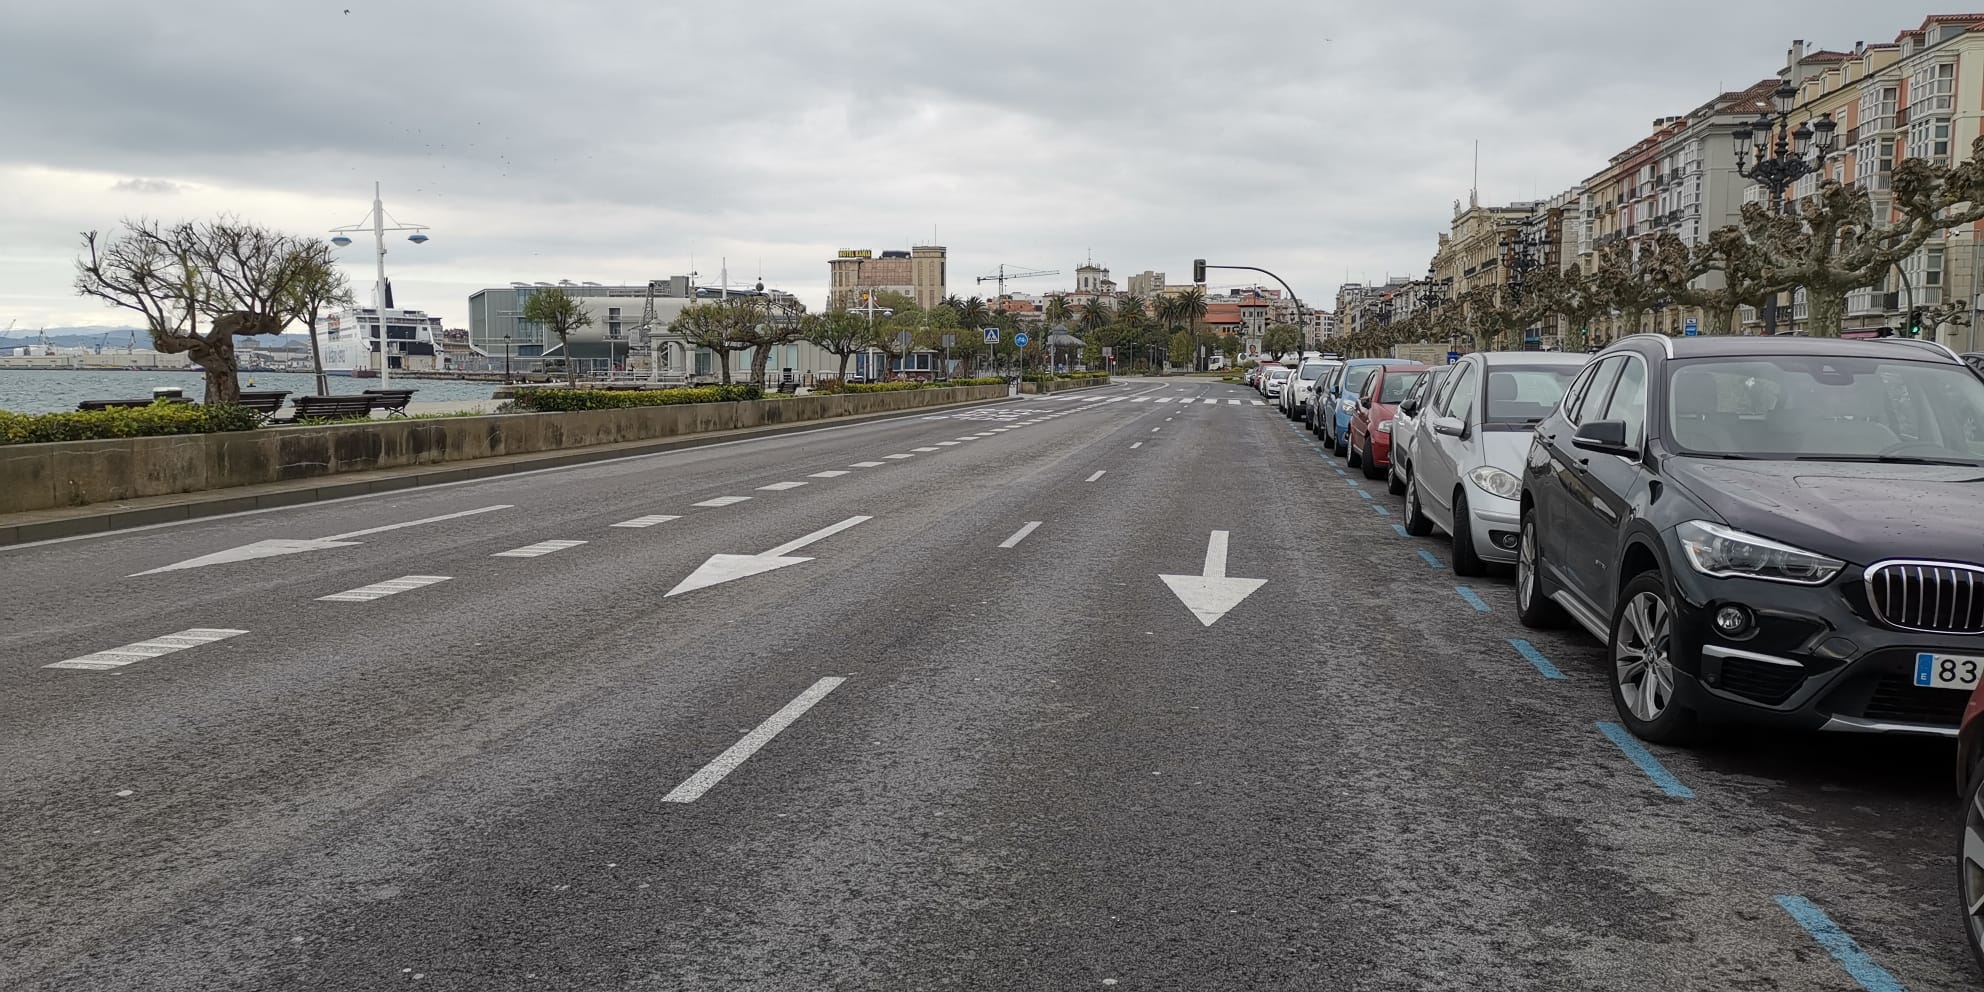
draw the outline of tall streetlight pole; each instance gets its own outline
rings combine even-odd
[[[383,207],[379,183],[375,181],[375,197],[368,218],[356,224],[332,229],[332,243],[341,248],[353,243],[349,235],[370,228],[375,240],[376,279],[375,284],[375,304],[380,362],[380,386],[385,389],[390,383],[390,348],[386,320],[387,292],[385,270],[386,248],[384,242],[385,231],[411,231],[408,241],[421,245],[430,239],[424,232],[429,229],[422,225],[397,224],[391,227],[386,226],[387,215]]]
[[[1829,114],[1822,114],[1815,120],[1792,128],[1789,121],[1790,111],[1798,93],[1798,87],[1787,80],[1773,92],[1778,109],[1775,118],[1766,111],[1753,122],[1740,125],[1730,133],[1735,146],[1738,174],[1766,187],[1770,194],[1769,210],[1784,214],[1785,192],[1801,178],[1820,171],[1835,145],[1836,124]],[[1777,299],[1774,292],[1763,315],[1767,335],[1776,333]],[[1747,161],[1753,150],[1755,163]]]

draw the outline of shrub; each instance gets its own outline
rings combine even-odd
[[[28,415],[0,411],[0,444],[39,443],[252,430],[258,425],[254,412],[239,406],[158,402],[150,406]]]
[[[850,393],[866,393],[900,391],[930,388],[930,384],[917,381],[904,381],[900,382],[865,383],[843,384],[838,391]]]
[[[968,386],[991,385],[1003,385],[1007,383],[1007,379],[995,376],[952,379],[940,384],[944,386]]]
[[[565,412],[698,403],[743,401],[760,399],[764,395],[761,387],[748,384],[734,384],[724,386],[688,387],[657,390],[535,389],[519,392],[514,401],[519,409],[536,412]]]

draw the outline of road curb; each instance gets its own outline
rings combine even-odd
[[[505,456],[437,466],[413,466],[285,482],[260,484],[201,493],[175,494],[77,508],[0,515],[0,550],[11,546],[254,510],[269,509],[653,454],[738,440],[807,432],[824,428],[927,416],[931,410],[954,410],[1027,399],[1021,395],[827,419],[594,446],[564,451]]]

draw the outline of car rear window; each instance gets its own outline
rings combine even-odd
[[[1378,403],[1395,404],[1403,400],[1424,373],[1415,371],[1413,372],[1392,372],[1385,377],[1382,383]]]
[[[1283,368],[1272,368],[1267,371],[1267,376],[1271,379],[1279,380],[1287,378],[1290,374],[1290,370]]]
[[[1300,370],[1299,374],[1302,381],[1312,381],[1321,377],[1329,367],[1321,364],[1304,365]]]
[[[1349,367],[1344,373],[1343,392],[1348,395],[1356,395],[1360,393],[1364,384],[1379,366],[1373,365]]]

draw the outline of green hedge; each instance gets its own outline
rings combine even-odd
[[[910,381],[871,383],[842,383],[836,380],[824,380],[814,388],[814,392],[827,394],[836,393],[886,392],[918,389],[989,385],[1004,385],[1007,380],[999,377],[956,378],[943,381]]]
[[[534,389],[519,392],[514,401],[519,408],[536,412],[565,412],[698,403],[742,401],[761,399],[764,395],[761,387],[748,384],[734,384],[725,386],[689,387],[656,390]]]
[[[1105,372],[1076,372],[1074,373],[1056,373],[1052,374],[1030,373],[1024,377],[1024,381],[1037,383],[1047,381],[1065,381],[1099,379],[1106,379],[1109,374]]]
[[[0,411],[0,444],[39,443],[252,430],[258,425],[254,412],[234,405],[205,405],[162,402],[140,407],[27,415]]]

